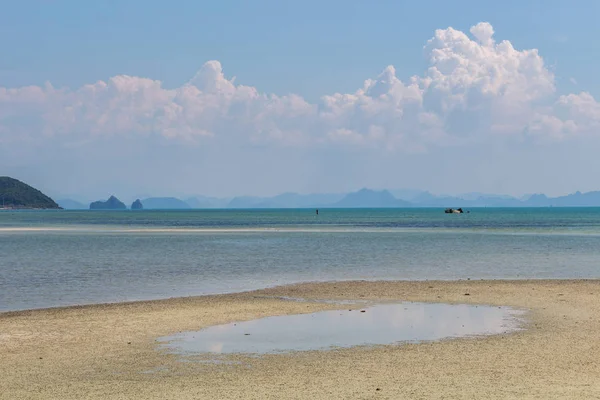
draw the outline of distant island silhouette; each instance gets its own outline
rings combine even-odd
[[[308,194],[286,193],[270,197],[241,196],[230,198],[222,198],[203,196],[192,197],[184,200],[174,197],[150,197],[133,201],[130,208],[140,210],[165,209],[256,209],[301,208],[323,209],[330,208],[439,208],[449,209],[488,207],[502,208],[515,207],[600,207],[600,190],[583,193],[578,191],[565,196],[549,197],[543,194],[534,194],[520,198],[504,195],[494,195],[479,193],[472,193],[460,196],[451,196],[435,195],[427,191],[409,190],[375,190],[364,188],[357,191],[348,193],[326,193]],[[0,208],[11,209],[60,209],[124,210],[129,208],[113,194],[106,200],[95,201],[86,206],[85,202],[67,198],[55,201],[40,191],[14,178],[3,176],[0,180]]]
[[[104,201],[95,201],[90,204],[90,210],[120,210],[127,209],[126,205],[114,196],[111,195],[108,200]]]
[[[401,190],[395,191],[364,188],[354,192],[334,194],[330,193],[304,194],[286,193],[270,197],[239,196],[231,198],[222,198],[203,196],[199,196],[183,199],[172,197],[149,197],[141,200],[144,209],[257,209],[302,208],[322,209],[331,208],[442,208],[472,208],[485,207],[496,208],[519,207],[600,207],[600,191],[595,191],[584,193],[578,192],[564,196],[550,197],[543,194],[536,194],[520,198],[504,195],[498,195],[478,193],[456,196],[435,195],[426,191],[415,191]],[[65,199],[57,201],[60,206],[67,209],[87,208],[82,203],[72,199]]]
[[[143,203],[138,199],[136,199],[132,204],[130,208],[133,210],[141,210],[145,207],[143,207]]]

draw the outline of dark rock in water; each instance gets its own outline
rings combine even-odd
[[[91,210],[95,209],[100,210],[123,210],[127,209],[126,205],[114,196],[110,196],[109,200],[103,201],[98,201],[90,203],[90,208]]]
[[[133,210],[139,210],[143,209],[143,205],[141,201],[138,199],[137,199],[132,203],[131,208]]]
[[[448,214],[454,213],[457,214],[461,214],[465,212],[462,209],[462,208],[455,209],[451,208],[446,208],[444,212]]]

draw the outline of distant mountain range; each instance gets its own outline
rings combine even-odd
[[[141,201],[144,209],[187,209],[192,208],[189,204],[179,199],[172,197],[156,197],[143,199]]]
[[[556,197],[548,197],[543,194],[534,194],[520,198],[504,195],[495,195],[480,193],[470,193],[457,196],[435,195],[427,191],[409,190],[373,190],[364,188],[358,191],[345,194],[308,194],[286,193],[270,197],[259,197],[241,196],[230,199],[201,196],[188,198],[184,200],[173,197],[151,197],[141,200],[144,209],[204,209],[227,208],[239,209],[260,208],[392,208],[415,207],[437,207],[441,208],[452,207],[472,208],[477,207],[579,207],[586,206],[593,207],[600,206],[600,191],[596,191],[584,193],[578,192],[564,196]],[[86,209],[90,206],[71,199],[62,199],[57,202],[63,209]]]
[[[395,208],[410,207],[414,205],[407,201],[395,198],[388,190],[376,191],[366,189],[362,189],[358,191],[348,194],[339,201],[333,204],[333,207],[346,208],[359,208],[363,207],[376,208]]]
[[[81,209],[87,209],[89,208],[89,204],[87,205],[75,200],[69,199],[60,199],[58,200],[57,201],[58,205],[64,209],[70,209],[74,210]]]

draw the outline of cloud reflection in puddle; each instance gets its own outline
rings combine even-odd
[[[442,339],[507,333],[519,329],[523,312],[505,307],[417,303],[402,303],[398,304],[382,304],[361,309],[324,311],[308,314],[277,316],[210,327],[196,332],[186,332],[158,339],[162,347],[175,354],[211,353],[216,354],[239,353],[261,354],[313,350],[325,350],[337,347],[349,347],[363,345],[381,345],[408,342],[433,341]]]

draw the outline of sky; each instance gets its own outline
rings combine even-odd
[[[68,197],[83,200],[117,197],[274,195],[285,192],[314,193],[342,193],[363,188],[418,189],[447,194],[474,192],[520,195],[535,193],[556,195],[600,189],[600,121],[599,32],[599,1],[425,1],[226,1],[38,1],[8,2],[3,0],[0,18],[0,174],[18,178],[57,198]]]

